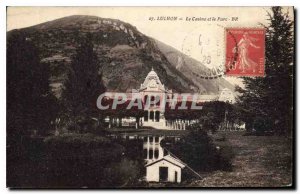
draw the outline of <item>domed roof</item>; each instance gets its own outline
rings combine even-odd
[[[153,66],[152,69],[148,74],[147,77],[155,77],[153,76],[158,77],[157,73],[153,70]]]
[[[161,82],[157,74],[153,69],[152,67],[152,69],[148,74],[145,79],[143,84],[141,84],[141,86],[140,90],[143,89],[145,89],[149,87],[153,90],[155,88],[159,90],[165,91],[163,90],[165,90],[164,86]]]

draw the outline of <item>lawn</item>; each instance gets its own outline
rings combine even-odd
[[[235,132],[230,132],[225,134],[218,134],[218,136],[225,136],[225,141],[215,142],[220,145],[225,144],[231,145],[235,154],[233,161],[233,169],[231,172],[217,171],[204,175],[206,176],[201,180],[195,181],[187,186],[200,187],[285,187],[291,185],[292,181],[292,139],[284,137],[272,136],[242,136],[243,133]]]
[[[244,132],[218,132],[218,134],[212,135],[216,145],[220,146],[221,148],[231,146],[235,156],[234,157],[232,163],[233,167],[232,171],[216,171],[206,174],[200,173],[204,178],[201,180],[197,180],[187,185],[184,183],[180,186],[189,187],[283,187],[290,186],[292,182],[292,169],[293,171],[292,162],[292,139],[287,137],[279,136],[243,136]],[[131,135],[154,135],[177,136],[183,135],[188,131],[172,130],[142,129],[131,129],[110,129],[112,133]]]

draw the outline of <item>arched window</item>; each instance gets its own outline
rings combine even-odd
[[[156,106],[160,106],[160,96],[156,96]]]
[[[144,98],[144,103],[146,106],[149,102],[148,95],[145,95]]]
[[[154,106],[154,104],[153,104],[155,100],[155,96],[152,96],[150,97],[151,101],[151,106]]]

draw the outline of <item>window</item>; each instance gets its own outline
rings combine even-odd
[[[148,153],[147,149],[144,149],[143,152],[144,158],[147,159],[147,155]]]
[[[149,140],[151,142],[153,142],[153,137],[150,137]]]
[[[156,106],[160,106],[160,96],[156,96]]]
[[[151,104],[150,104],[152,108],[154,106],[155,98],[155,96],[151,96],[150,100],[151,98]]]
[[[148,99],[149,101],[148,96],[149,95],[145,95],[144,98],[144,104],[148,104]]]
[[[158,159],[159,155],[159,150],[157,149],[155,149],[154,154],[154,158],[157,159]]]
[[[146,121],[147,123],[148,119],[148,111],[144,111],[144,121]]]
[[[153,150],[151,148],[149,151],[149,159],[153,159]]]
[[[150,111],[150,120],[154,121],[154,111]]]
[[[155,114],[155,121],[158,122],[159,122],[160,118],[160,111],[156,111]]]

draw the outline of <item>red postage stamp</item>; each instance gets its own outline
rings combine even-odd
[[[265,72],[265,30],[262,28],[227,28],[225,36],[226,38],[226,75],[235,76],[264,76]]]

